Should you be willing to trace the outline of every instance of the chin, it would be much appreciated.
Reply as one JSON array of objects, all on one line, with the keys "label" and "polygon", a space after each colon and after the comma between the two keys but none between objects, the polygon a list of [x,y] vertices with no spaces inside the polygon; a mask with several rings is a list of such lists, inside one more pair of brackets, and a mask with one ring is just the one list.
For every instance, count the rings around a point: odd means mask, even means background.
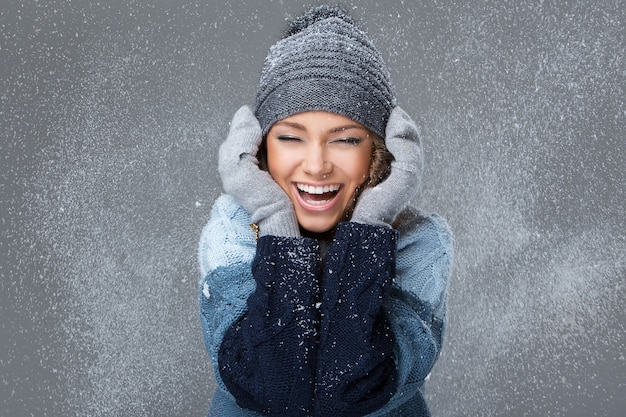
[{"label": "chin", "polygon": [[339,221],[334,221],[330,220],[326,221],[322,221],[318,219],[298,219],[298,224],[299,222],[300,227],[306,231],[313,233],[324,233],[329,231],[336,227]]}]

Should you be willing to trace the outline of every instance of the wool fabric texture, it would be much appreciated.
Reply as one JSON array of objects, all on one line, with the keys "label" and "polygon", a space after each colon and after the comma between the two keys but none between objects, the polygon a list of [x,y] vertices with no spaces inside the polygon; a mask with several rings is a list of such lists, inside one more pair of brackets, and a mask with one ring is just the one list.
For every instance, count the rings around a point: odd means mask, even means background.
[{"label": "wool fabric texture", "polygon": [[[232,359],[228,339],[239,332],[249,340],[263,339],[247,357],[254,362],[256,353],[263,353],[264,346],[284,344],[300,349],[297,354],[284,359],[265,357],[275,364],[286,363],[273,369],[264,368],[255,375],[271,395],[279,379],[295,381],[290,387],[300,387],[304,393],[311,386],[304,383],[315,372],[315,382],[329,387],[328,381],[349,376],[341,371],[353,351],[361,351],[369,363],[383,363],[390,353],[375,347],[379,338],[386,338],[388,328],[395,339],[395,375],[386,373],[394,379],[395,392],[386,404],[377,403],[367,417],[430,416],[423,392],[425,379],[439,356],[445,331],[447,290],[452,264],[452,235],[445,221],[437,215],[425,217],[412,208],[405,209],[397,217],[392,227],[399,233],[396,242],[390,246],[387,237],[392,231],[381,227],[344,223],[335,237],[336,242],[329,250],[323,276],[312,286],[309,276],[319,274],[319,247],[305,238],[265,237],[256,242],[249,227],[250,215],[231,196],[222,195],[214,204],[210,219],[201,235],[199,249],[201,279],[199,283],[200,313],[206,347],[213,362],[217,386],[209,413],[209,417],[259,417],[267,414],[255,407],[241,407],[237,402],[248,404],[246,398],[258,388],[245,387],[245,379],[239,379],[239,389],[229,391],[220,371],[240,365],[239,358]],[[350,415],[337,403],[338,397],[325,395],[313,404],[314,416]],[[319,323],[316,350],[323,358],[301,360],[311,347],[311,318]],[[359,322],[363,332],[372,336],[369,341],[339,337]],[[250,317],[251,304],[266,299],[272,315]],[[282,280],[280,275],[262,273],[267,269],[277,267],[288,272],[288,279],[268,286],[263,277]],[[363,269],[380,272],[365,275],[370,279],[361,287],[353,286],[352,278],[363,274]],[[388,322],[378,321],[373,305],[382,302]],[[301,355],[299,365],[315,363],[315,369],[297,368],[290,361]],[[393,258],[388,251],[393,245],[397,250],[394,263],[386,264],[384,260]],[[302,403],[298,390],[284,400]],[[263,382],[264,375],[275,371],[281,374]],[[346,292],[337,286],[349,285],[354,291]],[[310,308],[313,299],[319,300],[319,307]],[[294,302],[307,308],[291,308]],[[303,346],[292,344],[294,340],[303,341]],[[354,410],[358,415],[371,410]],[[369,346],[354,347],[355,343]],[[387,269],[395,264],[395,271]],[[342,280],[332,279],[337,274]]]},{"label": "wool fabric texture", "polygon": [[396,97],[389,71],[381,55],[365,32],[356,26],[352,18],[339,9],[319,5],[294,21],[286,37],[271,47],[265,60],[256,97],[255,114],[259,121],[264,135],[268,132],[272,125],[283,118],[305,111],[327,111],[345,116],[360,123],[384,139],[386,125],[392,110],[396,105]]},{"label": "wool fabric texture", "polygon": [[[269,234],[281,236],[300,236],[298,223],[293,209],[293,205],[285,193],[266,171],[259,170],[256,154],[262,139],[261,129],[258,121],[248,106],[242,106],[235,114],[232,120],[228,137],[220,147],[218,168],[225,192],[234,197],[252,216],[251,222],[258,225],[260,229],[260,235]],[[250,190],[264,190],[261,192],[250,192]]]},{"label": "wool fabric texture", "polygon": [[[219,372],[229,391],[243,408],[278,417],[307,417],[312,415],[312,395],[315,379],[316,309],[317,279],[319,264],[319,246],[314,239],[265,236],[259,239],[256,255],[252,264],[253,276],[256,282],[256,289],[247,299],[247,313],[241,321],[232,326],[226,331],[218,354]],[[310,267],[301,269],[302,264]]]},{"label": "wool fabric texture", "polygon": [[[381,408],[389,401],[396,389],[396,374],[393,347],[393,334],[383,312],[383,294],[390,288],[395,262],[395,230],[353,223],[340,223],[337,234],[330,247],[329,256],[324,268],[320,270],[319,244],[314,239],[268,236],[260,237],[252,269],[257,288],[248,298],[246,315],[225,333],[218,355],[220,377],[241,407],[278,417],[359,417]],[[385,253],[390,256],[372,256],[373,253]],[[354,337],[345,337],[346,333],[354,333]]]}]

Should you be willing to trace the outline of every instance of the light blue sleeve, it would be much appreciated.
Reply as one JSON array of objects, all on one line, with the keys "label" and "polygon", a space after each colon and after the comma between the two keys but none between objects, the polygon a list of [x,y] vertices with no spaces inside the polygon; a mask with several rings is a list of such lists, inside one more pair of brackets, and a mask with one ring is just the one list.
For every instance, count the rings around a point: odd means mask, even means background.
[{"label": "light blue sleeve", "polygon": [[[200,238],[198,255],[200,270],[199,292],[200,314],[205,345],[213,363],[213,369],[217,370],[218,353],[224,334],[228,328],[245,313],[247,297],[255,290],[255,282],[252,275],[251,265],[256,249],[255,234],[249,227],[250,215],[228,195],[222,195],[214,204],[209,221],[203,229]],[[219,386],[225,388],[217,371],[215,376]]]},{"label": "light blue sleeve", "polygon": [[440,355],[446,323],[446,307],[448,286],[452,270],[453,252],[453,239],[452,234],[445,220],[436,214],[427,217],[421,216],[415,209],[404,210],[400,217],[399,225],[394,225],[400,232],[397,257],[396,274],[390,295],[387,299],[385,305],[392,328],[396,336],[396,353],[398,372],[398,391],[380,414],[376,413],[371,415],[387,415],[386,411],[399,409],[414,410],[421,415],[417,410],[427,409],[423,397],[422,389],[426,378]]},{"label": "light blue sleeve", "polygon": [[250,226],[250,215],[229,195],[223,194],[214,203],[209,220],[203,229],[200,238],[198,256],[201,279],[204,279],[207,273],[219,267],[230,266],[240,263],[251,264],[256,248],[255,235]]}]

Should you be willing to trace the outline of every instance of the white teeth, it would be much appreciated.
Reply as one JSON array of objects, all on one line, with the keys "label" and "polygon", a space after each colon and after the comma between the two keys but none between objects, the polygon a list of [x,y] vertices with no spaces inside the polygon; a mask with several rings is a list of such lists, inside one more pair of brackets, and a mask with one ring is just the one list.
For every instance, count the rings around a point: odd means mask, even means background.
[{"label": "white teeth", "polygon": [[316,205],[320,206],[326,204],[331,201],[332,201],[332,199],[330,200],[323,200],[319,201],[311,200],[307,200],[307,203],[312,205]]},{"label": "white teeth", "polygon": [[339,184],[335,184],[322,186],[310,186],[306,184],[296,183],[297,187],[300,191],[311,194],[322,194],[330,192],[335,192],[339,190],[340,186]]}]

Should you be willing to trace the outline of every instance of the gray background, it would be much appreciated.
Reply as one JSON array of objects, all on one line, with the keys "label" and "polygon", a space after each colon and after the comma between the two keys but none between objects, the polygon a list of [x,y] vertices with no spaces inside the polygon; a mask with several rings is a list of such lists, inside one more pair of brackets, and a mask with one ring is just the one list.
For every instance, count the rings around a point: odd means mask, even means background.
[{"label": "gray background", "polygon": [[[0,1],[0,190],[1,266],[0,416],[203,416],[214,386],[198,320],[196,241],[221,186],[216,170],[218,144],[224,139],[232,113],[243,103],[252,103],[264,55],[285,27],[285,20],[301,13],[304,5],[285,1],[161,2],[135,1]],[[450,294],[449,329],[443,354],[428,384],[428,397],[436,416],[618,416],[626,410],[625,290],[626,286],[625,2],[621,1],[423,1],[404,1],[343,1],[368,30],[391,67],[401,104],[421,125],[427,161],[423,191],[416,204],[446,216],[456,235],[456,264]]]}]

